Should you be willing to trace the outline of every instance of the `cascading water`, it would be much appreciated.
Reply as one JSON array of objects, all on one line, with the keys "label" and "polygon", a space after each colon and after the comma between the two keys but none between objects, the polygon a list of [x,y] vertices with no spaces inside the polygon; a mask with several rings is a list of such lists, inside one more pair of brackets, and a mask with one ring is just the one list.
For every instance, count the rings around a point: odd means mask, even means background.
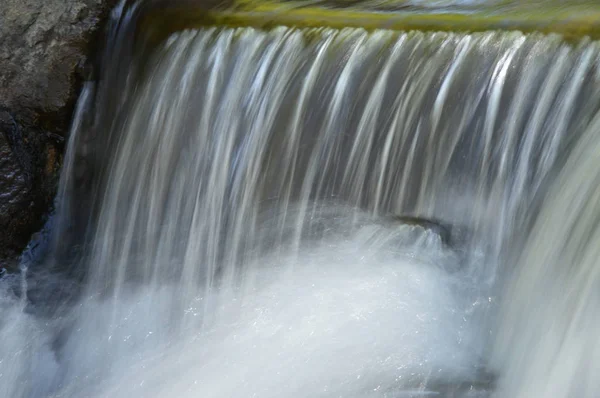
[{"label": "cascading water", "polygon": [[567,397],[595,397],[600,389],[600,382],[596,376],[599,368],[600,348],[596,338],[600,325],[595,313],[598,300],[598,229],[599,203],[598,180],[600,176],[598,168],[600,117],[597,115],[554,183],[520,261],[506,295],[521,300],[507,300],[501,325],[494,360],[499,368],[505,369],[509,383],[503,384],[503,396],[519,397],[542,396]]},{"label": "cascading water", "polygon": [[[115,69],[99,84],[97,97],[84,91],[65,165],[50,261],[58,276],[51,280],[32,270],[29,290],[4,279],[1,295],[0,395],[8,397],[156,396],[246,397],[415,396],[595,396],[594,370],[598,367],[591,337],[598,328],[593,318],[594,243],[596,206],[595,161],[600,100],[599,48],[597,42],[565,43],[560,37],[509,33],[467,34],[280,28],[267,31],[250,28],[208,28],[176,33],[130,70]],[[100,155],[91,201],[76,195],[80,154],[91,152],[85,129],[94,129]],[[450,229],[446,240],[434,229],[405,223],[395,215],[414,215],[443,221]],[[63,243],[84,212],[79,255],[64,255]],[[53,299],[51,316],[35,310]],[[67,285],[70,294],[56,293],[56,285]],[[93,124],[83,110],[100,114]],[[73,210],[80,198],[87,211]]]}]

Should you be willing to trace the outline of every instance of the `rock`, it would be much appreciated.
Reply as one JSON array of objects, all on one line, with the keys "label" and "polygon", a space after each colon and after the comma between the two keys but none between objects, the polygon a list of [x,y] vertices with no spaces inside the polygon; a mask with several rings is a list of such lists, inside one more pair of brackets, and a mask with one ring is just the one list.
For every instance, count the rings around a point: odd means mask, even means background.
[{"label": "rock", "polygon": [[0,5],[0,268],[14,266],[17,256],[26,245],[31,234],[40,228],[51,206],[56,189],[64,144],[73,110],[83,79],[82,72],[100,37],[101,27],[116,0],[1,0]]},{"label": "rock", "polygon": [[428,230],[440,236],[440,238],[443,244],[447,245],[451,245],[452,241],[452,232],[450,226],[438,220],[413,216],[403,215],[395,215],[390,218],[395,222],[397,222],[403,225],[417,226],[422,228],[424,230]]},{"label": "rock", "polygon": [[7,138],[6,128],[14,128],[6,123],[7,116],[7,112],[0,112],[0,133],[0,268],[8,264],[3,264],[3,260],[10,258],[14,258],[19,252],[20,246],[27,241],[27,236],[20,236],[19,230],[22,229],[21,225],[23,221],[26,221],[28,210],[30,206],[30,189],[27,176],[18,159],[13,152]]}]

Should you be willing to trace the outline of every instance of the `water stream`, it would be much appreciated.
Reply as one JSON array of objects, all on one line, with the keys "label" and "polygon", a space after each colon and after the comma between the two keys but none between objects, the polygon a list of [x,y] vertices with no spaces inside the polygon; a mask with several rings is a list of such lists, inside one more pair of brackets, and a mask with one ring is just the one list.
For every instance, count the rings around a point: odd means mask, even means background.
[{"label": "water stream", "polygon": [[[267,31],[250,28],[211,28],[178,32],[142,58],[104,58],[104,78],[84,90],[75,119],[62,176],[57,213],[49,224],[48,253],[41,264],[30,264],[26,278],[7,276],[0,282],[0,396],[11,397],[494,397],[596,397],[600,386],[594,375],[600,366],[596,316],[598,187],[600,144],[600,46],[595,42],[566,43],[558,36],[526,35],[516,32],[470,34],[278,28]],[[116,54],[127,29],[126,13],[114,37]],[[443,224],[442,230],[398,216],[415,216]]]}]

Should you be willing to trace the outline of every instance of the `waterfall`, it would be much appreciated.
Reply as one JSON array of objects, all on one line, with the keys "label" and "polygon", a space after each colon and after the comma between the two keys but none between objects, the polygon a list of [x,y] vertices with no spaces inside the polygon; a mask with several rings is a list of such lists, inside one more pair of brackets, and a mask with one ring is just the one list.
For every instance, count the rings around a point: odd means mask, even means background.
[{"label": "waterfall", "polygon": [[[0,394],[13,397],[142,396],[264,397],[543,396],[596,396],[597,345],[591,338],[599,328],[594,317],[596,186],[600,93],[599,44],[590,40],[567,44],[561,37],[514,32],[454,33],[399,32],[387,30],[223,27],[178,31],[150,51],[126,60],[105,56],[105,77],[82,94],[66,159],[49,261],[61,280],[50,285],[34,268],[28,293],[5,283],[0,291],[0,304],[9,316],[1,319],[0,336],[9,336],[0,350]],[[124,22],[115,38],[121,47],[129,29]],[[51,316],[35,310],[53,300]],[[56,285],[69,286],[69,294],[56,294]],[[437,221],[409,223],[409,217]],[[16,365],[7,373],[5,359]]]},{"label": "waterfall", "polygon": [[[262,241],[249,242],[247,231],[256,231],[267,216],[274,225],[268,232],[280,236],[291,224],[296,241],[303,234],[308,216],[314,217],[324,203],[360,208],[377,216],[408,214],[440,218],[469,228],[496,256],[530,210],[549,173],[571,143],[589,123],[598,108],[595,71],[598,52],[596,43],[583,43],[576,48],[563,44],[560,38],[491,33],[467,35],[434,33],[346,30],[300,30],[280,28],[267,32],[244,28],[189,31],[174,35],[150,59],[146,79],[121,96],[132,99],[121,112],[127,119],[111,132],[120,142],[106,160],[109,170],[94,236],[92,284],[111,285],[117,295],[124,282],[134,277],[149,285],[165,279],[163,263],[176,261],[168,272],[172,278],[204,280],[210,286],[217,267],[224,277],[234,278],[236,264],[243,260],[246,248]],[[141,253],[154,261],[133,261]],[[198,261],[207,264],[200,271]]]},{"label": "waterfall", "polygon": [[600,325],[595,313],[598,302],[598,233],[599,201],[598,180],[600,176],[598,167],[600,118],[596,116],[554,183],[520,260],[512,282],[508,285],[506,296],[511,298],[505,306],[494,357],[496,364],[506,370],[506,381],[502,387],[502,396],[521,397],[539,396],[570,397],[576,396],[587,397],[595,396],[600,388],[596,375],[599,368],[600,347],[595,339]]}]

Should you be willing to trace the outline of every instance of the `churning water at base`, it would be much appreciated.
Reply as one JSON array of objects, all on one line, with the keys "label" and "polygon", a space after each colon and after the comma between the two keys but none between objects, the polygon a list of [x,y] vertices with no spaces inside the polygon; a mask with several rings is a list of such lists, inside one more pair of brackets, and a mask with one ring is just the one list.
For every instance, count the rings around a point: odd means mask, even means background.
[{"label": "churning water at base", "polygon": [[[95,95],[86,90],[74,128],[61,187],[61,212],[54,221],[54,247],[46,263],[1,282],[0,395],[8,397],[198,397],[373,397],[594,396],[600,388],[592,377],[599,365],[592,336],[599,330],[594,315],[596,186],[595,162],[600,101],[599,44],[595,43],[565,44],[559,37],[500,33],[465,34],[281,28],[271,30],[214,28],[178,33],[127,69],[107,72]],[[86,196],[81,183],[81,159],[94,159],[87,166],[95,180]],[[442,221],[437,224],[414,223],[407,215]],[[76,254],[64,254],[78,233]]]}]

